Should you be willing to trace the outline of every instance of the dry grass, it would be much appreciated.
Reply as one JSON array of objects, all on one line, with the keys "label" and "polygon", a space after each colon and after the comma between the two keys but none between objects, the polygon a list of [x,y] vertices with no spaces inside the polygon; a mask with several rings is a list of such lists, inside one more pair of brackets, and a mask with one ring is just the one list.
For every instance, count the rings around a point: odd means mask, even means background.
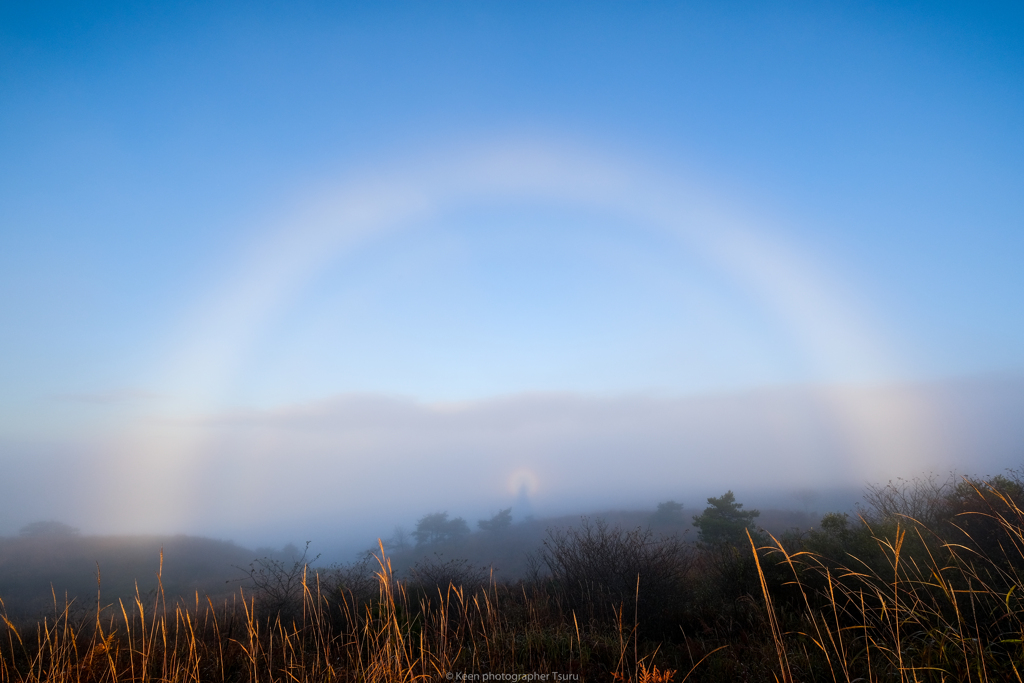
[{"label": "dry grass", "polygon": [[[640,575],[633,599],[607,606],[614,619],[581,618],[578,605],[566,603],[543,582],[509,585],[487,584],[475,589],[451,584],[428,591],[398,581],[382,549],[375,566],[376,596],[359,596],[327,586],[328,578],[307,570],[301,581],[301,607],[287,613],[265,614],[256,597],[240,590],[233,599],[217,605],[199,598],[168,604],[161,589],[154,598],[103,604],[86,614],[54,598],[53,615],[22,627],[4,617],[0,645],[0,683],[123,681],[389,681],[485,680],[487,674],[547,675],[531,680],[616,681],[635,683],[744,680],[811,681],[1020,681],[1024,663],[1024,607],[1020,571],[1024,564],[1024,514],[1015,499],[997,488],[971,483],[978,504],[959,514],[942,533],[909,516],[895,515],[892,525],[868,519],[859,532],[873,543],[873,556],[822,554],[792,541],[751,542],[745,562],[752,559],[760,589],[716,603],[683,605],[680,632],[656,642],[642,634],[637,613],[643,579]],[[700,569],[714,564],[697,562],[689,581],[701,581]],[[971,534],[985,529],[984,544]]]},{"label": "dry grass", "polygon": [[[864,521],[884,562],[869,562],[850,554],[841,565],[810,551],[789,552],[778,539],[762,550],[789,568],[793,585],[799,589],[801,609],[789,617],[794,629],[782,634],[762,572],[763,599],[772,627],[773,642],[778,653],[777,679],[784,681],[798,680],[789,655],[808,644],[819,658],[817,678],[838,681],[1020,681],[1024,650],[1024,607],[1020,600],[1022,586],[1019,571],[1024,565],[1024,512],[1007,494],[991,485],[967,481],[977,499],[985,505],[958,514],[951,524],[960,534],[959,543],[944,539],[915,518],[895,513],[896,525],[883,533]],[[1001,537],[997,554],[985,554],[967,529],[980,520]]]},{"label": "dry grass", "polygon": [[0,681],[26,683],[49,681],[406,681],[447,680],[448,672],[578,672],[594,647],[579,630],[556,619],[544,596],[493,584],[473,594],[452,584],[434,596],[420,595],[416,605],[382,554],[378,560],[378,597],[370,602],[325,591],[314,572],[303,575],[301,616],[287,622],[279,616],[261,616],[257,601],[242,590],[232,602],[216,606],[210,601],[167,605],[161,591],[154,602],[147,605],[139,595],[132,604],[118,603],[101,607],[85,618],[66,605],[31,629],[20,629],[4,616],[5,643],[0,651]]}]

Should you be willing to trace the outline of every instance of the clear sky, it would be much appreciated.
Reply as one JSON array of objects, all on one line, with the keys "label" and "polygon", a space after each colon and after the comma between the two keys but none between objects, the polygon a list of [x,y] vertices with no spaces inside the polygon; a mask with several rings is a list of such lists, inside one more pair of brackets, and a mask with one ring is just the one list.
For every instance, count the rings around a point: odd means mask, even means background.
[{"label": "clear sky", "polygon": [[[88,530],[206,530],[243,536],[259,516],[240,502],[250,492],[283,487],[283,500],[321,500],[320,488],[346,481],[346,501],[274,507],[266,514],[282,521],[367,509],[370,489],[401,471],[411,478],[392,487],[413,515],[465,494],[467,515],[528,490],[539,501],[635,500],[701,488],[693,473],[724,486],[748,463],[801,452],[778,472],[781,481],[805,472],[808,483],[868,480],[904,460],[909,471],[951,462],[970,470],[969,450],[990,468],[1019,465],[1022,443],[1000,431],[1020,413],[1024,344],[1024,13],[1019,4],[947,3],[138,3],[6,3],[0,6],[0,460],[22,485],[0,532],[43,516],[75,517]],[[959,452],[931,428],[961,418],[971,390],[985,394],[1005,423],[962,428]],[[160,509],[129,516],[111,500],[133,507],[158,499]],[[694,469],[720,450],[723,468]],[[979,434],[1002,445],[978,456]],[[248,483],[213,487],[243,470]],[[640,471],[674,472],[655,483]],[[166,493],[124,494],[154,484]]]}]

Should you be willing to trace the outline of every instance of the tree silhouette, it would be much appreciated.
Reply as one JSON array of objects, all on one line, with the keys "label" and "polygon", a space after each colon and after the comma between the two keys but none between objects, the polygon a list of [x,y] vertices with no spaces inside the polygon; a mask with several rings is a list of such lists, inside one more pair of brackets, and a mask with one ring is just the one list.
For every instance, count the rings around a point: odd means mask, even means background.
[{"label": "tree silhouette", "polygon": [[512,524],[511,508],[506,508],[495,514],[490,520],[478,520],[478,526],[482,531],[489,532],[500,532],[505,530]]},{"label": "tree silhouette", "polygon": [[468,525],[464,519],[460,517],[449,520],[447,512],[440,512],[426,515],[419,520],[413,535],[418,546],[456,539],[469,534],[470,530]]},{"label": "tree silhouette", "polygon": [[734,544],[743,542],[746,538],[745,531],[752,528],[754,518],[761,514],[758,510],[742,511],[743,505],[736,503],[734,494],[731,490],[719,497],[711,497],[707,499],[709,505],[702,514],[695,516],[693,524],[699,528],[701,540],[710,544]]}]

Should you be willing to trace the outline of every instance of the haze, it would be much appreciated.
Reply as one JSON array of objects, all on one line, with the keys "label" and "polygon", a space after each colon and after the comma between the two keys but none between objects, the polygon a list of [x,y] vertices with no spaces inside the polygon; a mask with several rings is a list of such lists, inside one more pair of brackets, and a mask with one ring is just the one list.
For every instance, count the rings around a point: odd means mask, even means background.
[{"label": "haze", "polygon": [[732,488],[741,500],[793,500],[798,491],[853,492],[870,482],[935,473],[995,474],[1020,465],[1024,446],[1024,161],[1024,20],[1019,7],[899,4],[826,7],[816,4],[450,3],[369,4],[9,4],[0,9],[0,399],[0,535],[38,519],[59,519],[90,533],[197,533],[258,545],[307,540],[355,546],[439,509],[474,520],[512,505],[518,518],[707,498]]}]

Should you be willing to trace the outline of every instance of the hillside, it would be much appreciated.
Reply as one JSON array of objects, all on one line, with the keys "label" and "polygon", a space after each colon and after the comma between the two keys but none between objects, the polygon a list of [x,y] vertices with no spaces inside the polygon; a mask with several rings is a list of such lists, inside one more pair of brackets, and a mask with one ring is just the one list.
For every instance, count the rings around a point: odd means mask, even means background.
[{"label": "hillside", "polygon": [[238,583],[227,583],[244,575],[238,567],[245,568],[254,560],[255,552],[225,541],[189,536],[69,536],[0,537],[0,596],[9,615],[13,617],[31,617],[54,610],[54,600],[62,609],[66,598],[74,601],[78,609],[94,609],[96,604],[98,570],[102,603],[108,604],[134,596],[137,588],[142,596],[157,588],[162,548],[163,552],[162,584],[168,597],[181,596],[194,600],[197,593],[200,599],[225,597],[236,590]]}]

